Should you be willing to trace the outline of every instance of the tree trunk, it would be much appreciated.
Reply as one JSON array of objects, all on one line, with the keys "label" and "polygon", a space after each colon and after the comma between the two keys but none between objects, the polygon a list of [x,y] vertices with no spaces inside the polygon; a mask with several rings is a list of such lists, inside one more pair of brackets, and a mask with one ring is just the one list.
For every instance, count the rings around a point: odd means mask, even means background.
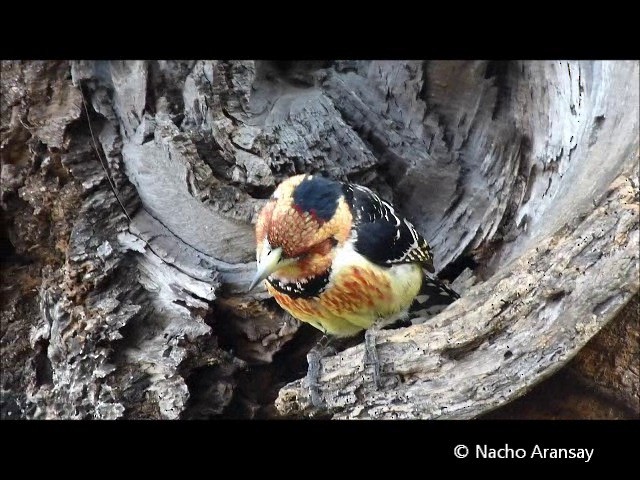
[{"label": "tree trunk", "polygon": [[[597,389],[620,417],[639,415],[638,318],[639,262],[638,118],[639,62],[493,62],[347,61],[325,62],[181,61],[2,62],[2,308],[2,418],[163,418],[258,417],[329,414],[337,418],[468,418],[483,415],[518,398],[569,362],[570,381]],[[261,207],[279,182],[296,173],[321,171],[334,178],[365,184],[396,204],[433,245],[439,275],[452,281],[463,297],[434,319],[415,318],[411,327],[379,332],[377,343],[384,369],[381,389],[374,390],[359,344],[322,361],[321,390],[327,409],[312,408],[303,380],[306,352],[317,338],[316,331],[285,314],[263,290],[245,293],[255,268],[253,224]],[[488,416],[518,416],[522,399]],[[578,414],[583,418],[600,416],[595,406]],[[619,318],[595,335],[621,311]]]}]

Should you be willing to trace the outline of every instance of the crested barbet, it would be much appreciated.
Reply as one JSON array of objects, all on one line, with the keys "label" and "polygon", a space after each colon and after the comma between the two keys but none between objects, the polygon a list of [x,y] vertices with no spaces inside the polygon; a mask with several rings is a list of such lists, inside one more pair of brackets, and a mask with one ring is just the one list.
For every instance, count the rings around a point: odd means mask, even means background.
[{"label": "crested barbet", "polygon": [[280,306],[296,318],[312,325],[329,336],[348,337],[373,327],[381,327],[407,316],[410,309],[435,314],[459,297],[455,292],[429,274],[434,272],[432,251],[427,242],[409,221],[395,211],[394,207],[368,188],[358,185],[331,180],[322,176],[305,174],[291,177],[280,184],[259,214],[256,226],[257,256],[257,272],[250,289],[263,280],[267,289]]},{"label": "crested barbet", "polygon": [[257,253],[257,272],[251,288],[264,279],[268,290],[282,308],[301,321],[309,323],[326,334],[343,337],[350,336],[370,327],[377,321],[387,319],[391,322],[405,316],[414,301],[424,309],[447,305],[458,298],[457,294],[424,271],[434,273],[432,249],[411,223],[396,212],[394,207],[366,187],[335,181],[317,175],[297,175],[282,182],[259,214],[256,227]]}]

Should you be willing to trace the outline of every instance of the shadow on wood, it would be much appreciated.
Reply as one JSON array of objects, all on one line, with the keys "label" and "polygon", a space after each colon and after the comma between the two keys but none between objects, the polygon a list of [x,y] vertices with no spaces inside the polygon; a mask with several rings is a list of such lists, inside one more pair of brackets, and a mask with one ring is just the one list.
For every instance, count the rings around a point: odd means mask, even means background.
[{"label": "shadow on wood", "polygon": [[[221,416],[261,417],[275,415],[273,400],[282,415],[314,415],[303,386],[304,356],[314,337],[274,305],[264,290],[245,294],[255,267],[252,222],[277,183],[295,173],[321,171],[335,178],[366,184],[399,207],[433,245],[436,269],[463,291],[462,298],[439,316],[402,329],[382,332],[377,339],[383,366],[383,389],[372,391],[359,344],[323,361],[321,391],[335,418],[468,418],[483,414],[518,397],[568,362],[638,291],[638,62],[354,61],[319,62],[207,61],[2,62],[2,172],[3,252],[2,361],[2,416],[34,418],[197,418]],[[129,223],[117,204],[91,143],[90,122],[108,171],[132,219]],[[88,119],[82,108],[82,94],[90,107]]]}]

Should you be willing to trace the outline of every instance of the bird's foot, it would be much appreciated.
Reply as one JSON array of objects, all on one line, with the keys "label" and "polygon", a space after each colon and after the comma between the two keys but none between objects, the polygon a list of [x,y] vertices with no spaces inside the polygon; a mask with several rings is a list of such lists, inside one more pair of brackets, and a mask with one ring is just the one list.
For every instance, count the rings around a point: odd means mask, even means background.
[{"label": "bird's foot", "polygon": [[365,355],[364,363],[365,367],[370,366],[373,368],[372,372],[374,389],[378,390],[380,386],[380,363],[376,346],[376,334],[379,328],[375,325],[365,331],[364,341]]},{"label": "bird's foot", "polygon": [[307,376],[306,378],[312,403],[315,408],[323,408],[324,404],[320,392],[320,380],[321,359],[335,352],[335,349],[330,345],[331,341],[325,334],[320,340],[307,354],[308,368]]}]

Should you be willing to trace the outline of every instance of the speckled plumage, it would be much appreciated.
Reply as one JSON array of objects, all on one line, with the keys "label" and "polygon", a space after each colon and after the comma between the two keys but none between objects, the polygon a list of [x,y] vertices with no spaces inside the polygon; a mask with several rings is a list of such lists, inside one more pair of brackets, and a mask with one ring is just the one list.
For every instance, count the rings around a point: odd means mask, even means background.
[{"label": "speckled plumage", "polygon": [[[357,185],[338,182],[312,175],[297,175],[281,183],[261,212],[256,227],[258,262],[273,249],[282,249],[282,265],[274,269],[266,279],[266,287],[281,307],[300,320],[311,324],[325,333],[337,336],[349,336],[370,327],[378,320],[390,322],[405,315],[415,298],[428,286],[433,289],[440,283],[436,280],[424,281],[424,269],[433,272],[432,253],[427,242],[408,221],[396,213],[393,207],[367,188]],[[447,299],[440,288],[437,295],[431,295],[432,300],[445,305],[458,298],[454,291]]]}]

